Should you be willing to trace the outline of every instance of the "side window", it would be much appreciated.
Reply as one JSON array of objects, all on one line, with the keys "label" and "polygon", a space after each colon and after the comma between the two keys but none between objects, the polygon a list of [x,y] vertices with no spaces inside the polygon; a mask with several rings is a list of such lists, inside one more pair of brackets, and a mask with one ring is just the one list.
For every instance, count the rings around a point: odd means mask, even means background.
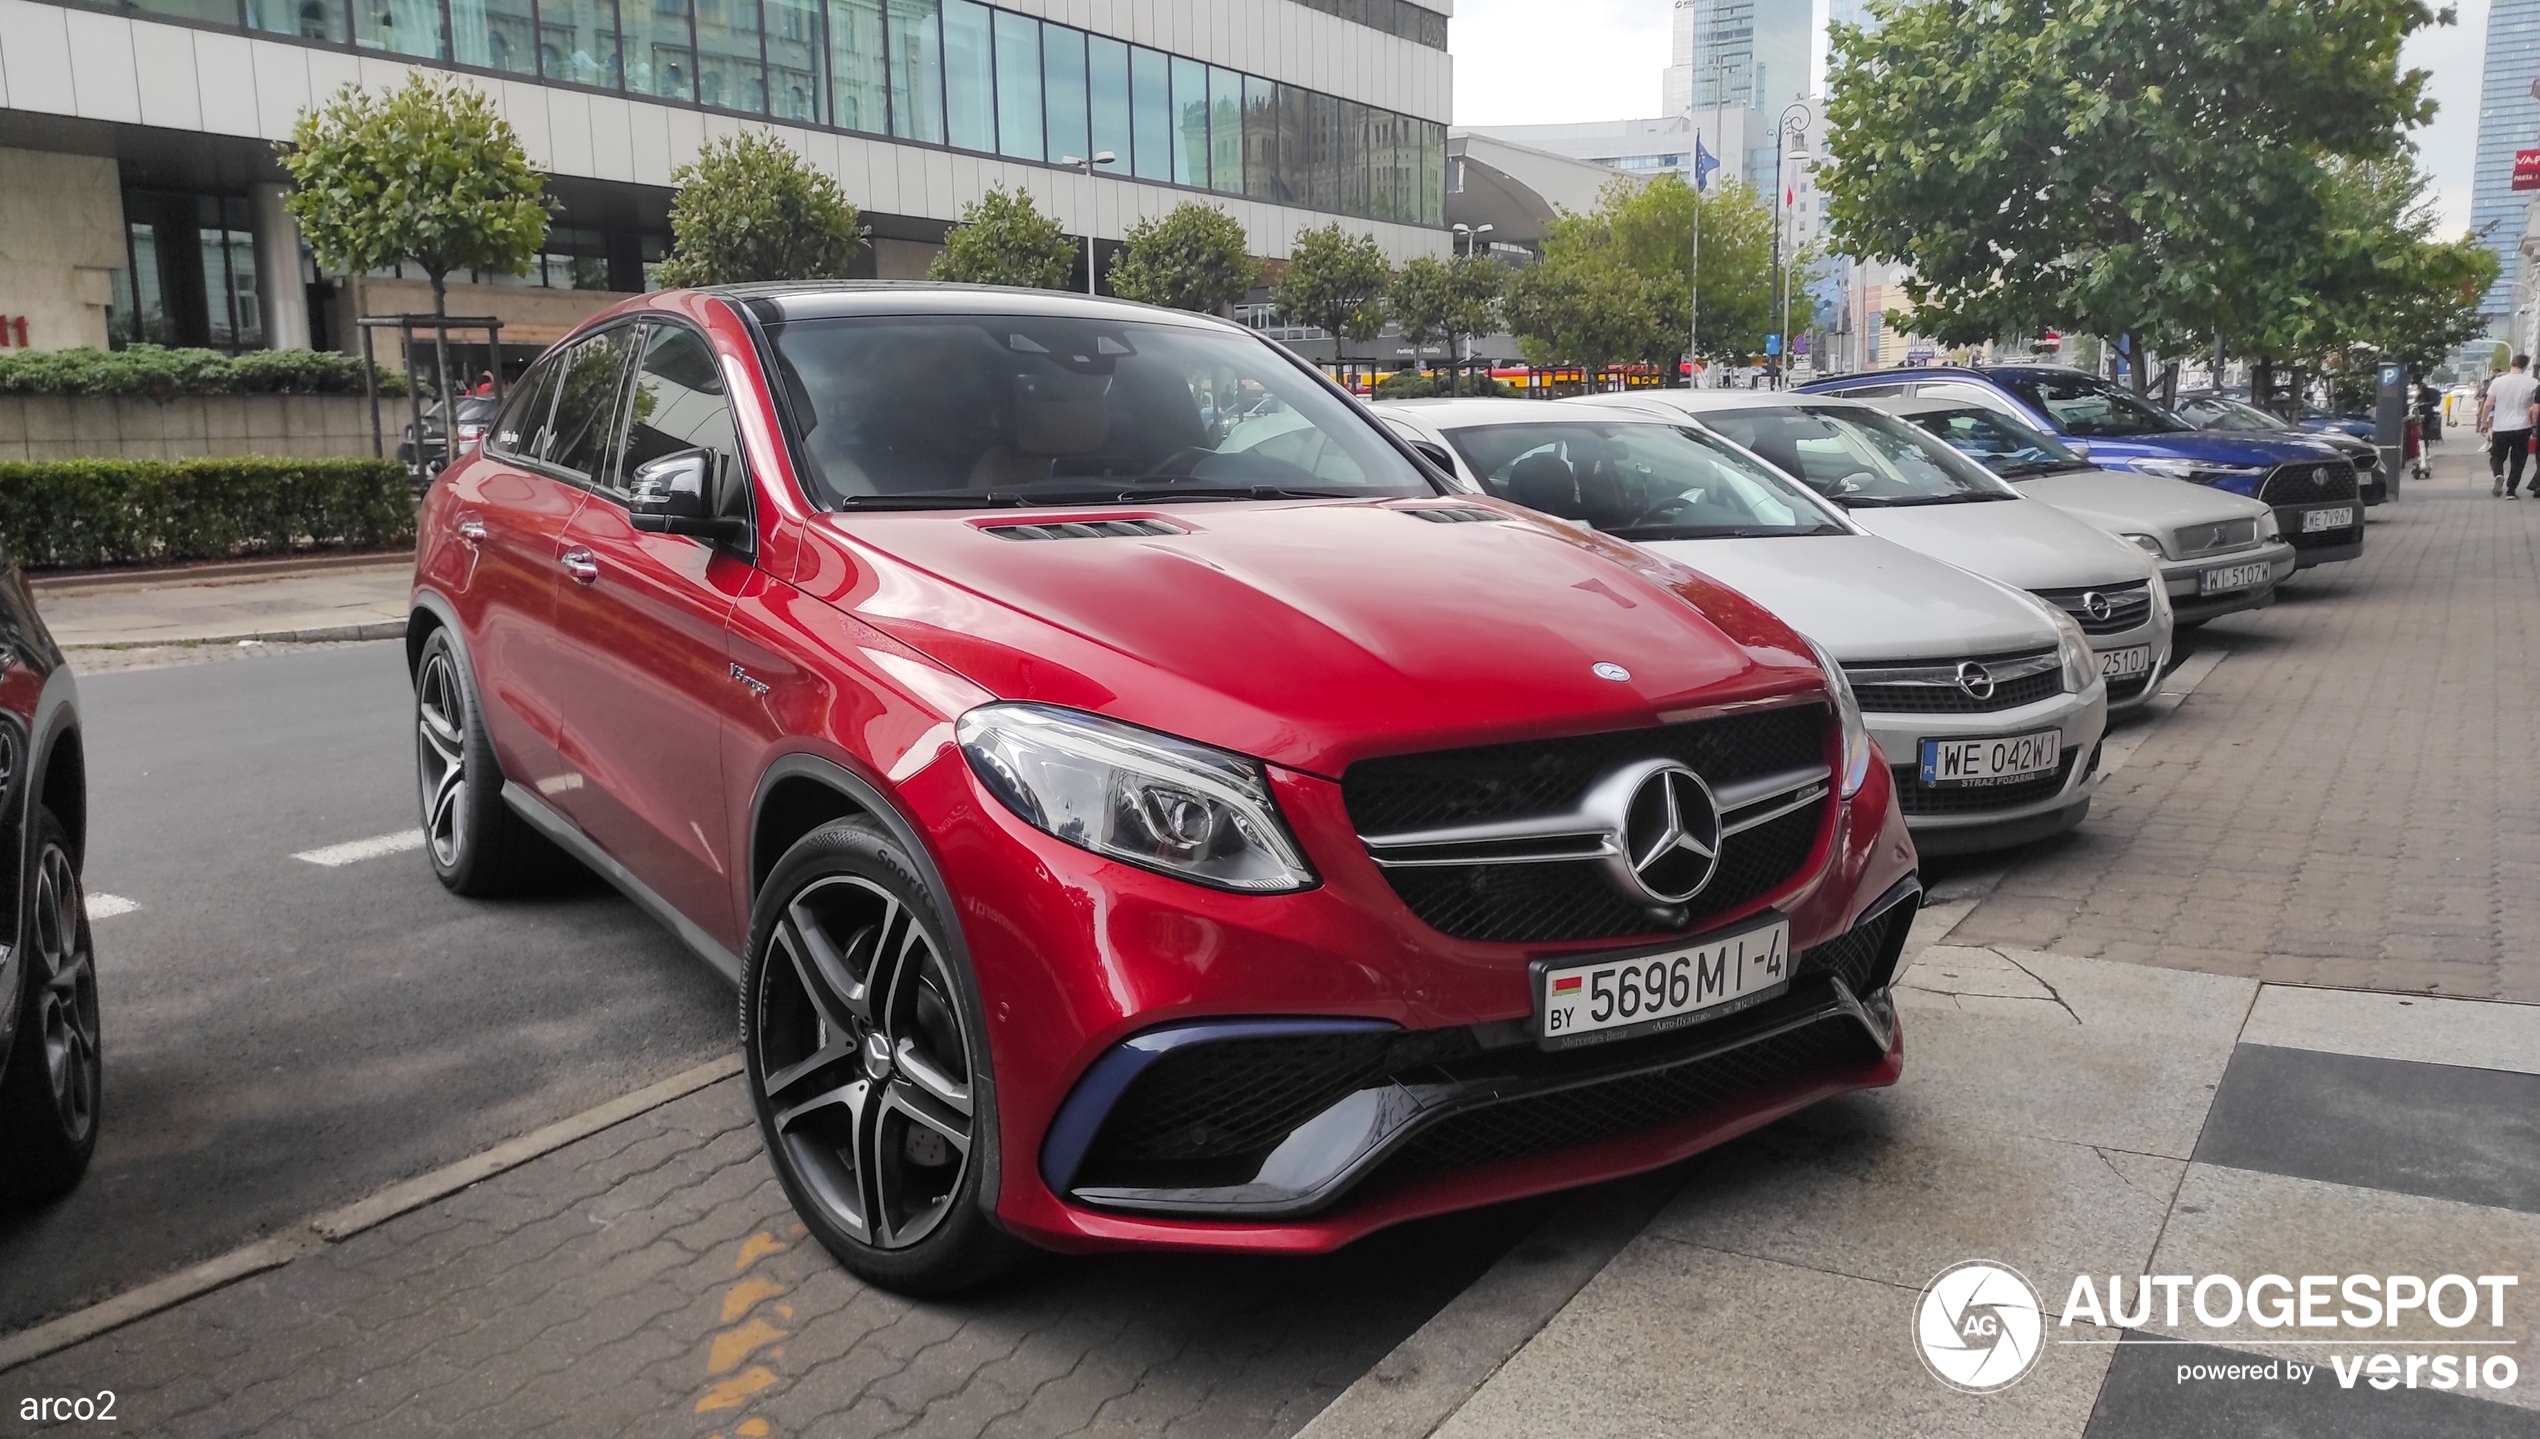
[{"label": "side window", "polygon": [[588,480],[607,476],[619,418],[625,362],[636,332],[634,326],[621,326],[580,340],[562,356],[558,365],[558,398],[546,440],[535,457]]},{"label": "side window", "polygon": [[553,407],[558,364],[552,359],[537,365],[514,386],[489,433],[487,449],[503,456],[534,456]]},{"label": "side window", "polygon": [[703,336],[681,325],[657,324],[650,327],[635,377],[623,460],[608,487],[623,494],[634,471],[650,461],[683,451],[704,449],[724,458],[714,471],[727,480],[717,499],[718,513],[747,518],[749,490],[743,480],[735,423],[717,358]]},{"label": "side window", "polygon": [[1843,398],[1867,400],[1874,398],[1903,396],[1909,388],[1905,383],[1882,383],[1845,387],[1831,392]]},{"label": "side window", "polygon": [[1995,391],[1985,386],[1964,382],[1926,382],[1916,386],[1914,391],[1916,398],[1945,400],[1950,402],[1979,405],[1996,413],[2027,421],[2016,408]]}]

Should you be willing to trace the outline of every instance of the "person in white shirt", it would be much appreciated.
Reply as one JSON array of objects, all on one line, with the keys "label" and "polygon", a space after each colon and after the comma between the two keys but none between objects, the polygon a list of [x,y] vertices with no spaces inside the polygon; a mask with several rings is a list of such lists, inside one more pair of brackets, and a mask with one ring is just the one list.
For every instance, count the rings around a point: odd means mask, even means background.
[{"label": "person in white shirt", "polygon": [[[2540,418],[2540,383],[2530,375],[2530,355],[2515,355],[2509,372],[2490,382],[2479,428],[2488,435],[2488,458],[2494,482],[2490,493],[2516,500],[2531,446],[2535,418]],[[2540,494],[2540,475],[2534,475],[2535,494]]]}]

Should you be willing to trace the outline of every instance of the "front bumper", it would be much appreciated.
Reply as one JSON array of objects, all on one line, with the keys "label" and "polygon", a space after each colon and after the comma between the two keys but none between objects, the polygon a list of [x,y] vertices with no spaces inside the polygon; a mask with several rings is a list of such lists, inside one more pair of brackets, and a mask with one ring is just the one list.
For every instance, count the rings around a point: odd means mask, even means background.
[{"label": "front bumper", "polygon": [[[2232,613],[2263,608],[2273,603],[2276,586],[2300,565],[2295,546],[2280,539],[2224,553],[2200,556],[2189,560],[2162,560],[2159,568],[2171,599],[2174,621],[2181,624],[2199,623]],[[2269,566],[2269,577],[2264,583],[2209,596],[2201,594],[2201,577],[2204,571],[2261,562]]]},{"label": "front bumper", "polygon": [[[2280,530],[2295,553],[2297,570],[2359,557],[2363,549],[2367,506],[2360,493],[2356,498],[2322,503],[2308,503],[2276,506],[2275,511]],[[2303,532],[2304,516],[2317,511],[2351,511],[2352,523],[2330,530]]]},{"label": "front bumper", "polygon": [[[2106,730],[2109,707],[2102,684],[2079,695],[2063,694],[2016,709],[1985,713],[1908,714],[1868,712],[1863,719],[1888,762],[1904,819],[1921,854],[1968,853],[2022,843],[2079,823],[2095,790],[2100,743]],[[2006,785],[1983,787],[1933,787],[1920,784],[1919,761],[1922,739],[1959,740],[2017,735],[2051,728],[2060,731],[2061,763],[2053,775]]]},{"label": "front bumper", "polygon": [[2148,668],[2133,677],[2106,677],[2107,713],[2112,717],[2129,713],[2148,704],[2170,660],[2172,649],[2172,622],[2158,617],[2139,626],[2112,634],[2088,636],[2095,653],[2105,655],[2139,647],[2150,648]]}]

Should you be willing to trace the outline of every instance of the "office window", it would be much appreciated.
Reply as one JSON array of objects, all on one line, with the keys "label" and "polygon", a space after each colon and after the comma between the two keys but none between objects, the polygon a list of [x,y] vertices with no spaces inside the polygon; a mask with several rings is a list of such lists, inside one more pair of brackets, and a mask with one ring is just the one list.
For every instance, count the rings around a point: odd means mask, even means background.
[{"label": "office window", "polygon": [[686,101],[695,100],[695,64],[689,0],[622,0],[620,11],[624,32],[622,43],[627,88],[638,93]]},{"label": "office window", "polygon": [[1197,61],[1174,56],[1170,61],[1173,122],[1176,130],[1172,179],[1177,184],[1206,186],[1209,179],[1209,149],[1207,67]]},{"label": "office window", "polygon": [[1370,108],[1366,113],[1364,128],[1364,165],[1368,179],[1368,200],[1360,213],[1374,219],[1393,220],[1400,218],[1396,206],[1397,187],[1395,150],[1396,116],[1382,109]]},{"label": "office window", "polygon": [[759,0],[694,0],[698,55],[698,100],[708,106],[756,114],[766,112],[767,104],[760,31]]},{"label": "office window", "polygon": [[993,13],[997,134],[997,151],[1010,157],[1034,160],[1047,158],[1043,128],[1043,94],[1039,23],[1030,17],[1000,10]]},{"label": "office window", "polygon": [[1210,183],[1213,189],[1233,193],[1243,192],[1243,78],[1238,72],[1212,66],[1208,73],[1210,144]]},{"label": "office window", "polygon": [[354,39],[360,47],[432,59],[448,59],[439,5],[433,0],[353,0]]},{"label": "office window", "polygon": [[940,144],[945,139],[944,81],[937,0],[886,0],[890,77],[890,133],[899,137]]},{"label": "office window", "polygon": [[1242,134],[1244,193],[1251,198],[1277,199],[1279,129],[1276,85],[1260,77],[1244,76]]},{"label": "office window", "polygon": [[943,89],[947,120],[946,141],[957,147],[981,151],[995,150],[994,73],[990,11],[971,0],[944,0],[942,11],[943,41]]},{"label": "office window", "polygon": [[1170,93],[1170,61],[1163,53],[1135,46],[1132,51],[1135,173],[1139,179],[1166,181],[1174,179],[1174,157],[1177,151]]},{"label": "office window", "polygon": [[[618,89],[622,82],[615,0],[544,0],[538,7],[540,72],[546,79]],[[650,0],[629,0],[631,4]]]},{"label": "office window", "polygon": [[1330,210],[1338,207],[1337,159],[1340,142],[1340,102],[1336,97],[1308,91],[1308,160],[1306,202],[1310,208]]},{"label": "office window", "polygon": [[1367,147],[1368,109],[1357,102],[1343,100],[1339,102],[1338,144],[1335,161],[1338,172],[1337,208],[1346,214],[1365,215],[1370,213],[1370,171]]},{"label": "office window", "polygon": [[246,23],[249,28],[309,40],[343,44],[348,42],[348,12],[342,0],[247,0]]},{"label": "office window", "polygon": [[131,0],[134,8],[146,14],[166,15],[185,20],[234,27],[241,25],[239,0]]},{"label": "office window", "polygon": [[1304,205],[1309,200],[1312,145],[1312,127],[1309,93],[1296,87],[1279,83],[1274,86],[1277,139],[1269,198],[1282,203]]},{"label": "office window", "polygon": [[823,120],[820,104],[823,58],[819,0],[764,0],[769,113],[777,118],[816,124]]},{"label": "office window", "polygon": [[830,123],[844,128],[880,134],[890,132],[883,36],[882,0],[828,0],[828,36],[831,89]]},{"label": "office window", "polygon": [[1131,119],[1129,47],[1123,42],[1100,36],[1087,36],[1088,76],[1087,82],[1091,125],[1090,143],[1093,152],[1112,151],[1117,161],[1107,172],[1125,177],[1136,173]]},{"label": "office window", "polygon": [[457,62],[517,74],[538,73],[536,27],[530,0],[450,0],[450,17],[452,46]]},{"label": "office window", "polygon": [[1444,125],[1417,120],[1411,122],[1418,146],[1418,203],[1416,223],[1432,226],[1445,224],[1443,178],[1445,155],[1446,129]]},{"label": "office window", "polygon": [[1089,158],[1100,148],[1090,144],[1086,63],[1086,34],[1055,24],[1042,25],[1042,43],[1047,146],[1050,160],[1061,160],[1070,155]]}]

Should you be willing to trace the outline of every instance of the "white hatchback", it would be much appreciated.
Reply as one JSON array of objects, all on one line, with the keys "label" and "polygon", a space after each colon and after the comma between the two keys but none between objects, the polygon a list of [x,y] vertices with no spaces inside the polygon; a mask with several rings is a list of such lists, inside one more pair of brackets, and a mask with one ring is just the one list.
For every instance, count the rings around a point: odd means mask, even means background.
[{"label": "white hatchback", "polygon": [[1687,418],[1753,452],[1846,511],[1869,532],[2025,590],[2071,615],[2090,637],[2108,683],[2112,714],[2147,704],[2171,653],[2173,627],[2168,593],[2141,552],[2052,506],[2033,501],[1957,451],[1866,403],[1816,395],[1750,391],[1660,390],[1585,397],[1563,403],[1630,408]]},{"label": "white hatchback", "polygon": [[1469,489],[1586,525],[1664,555],[1746,594],[1815,642],[1852,683],[1867,725],[1887,760],[1910,831],[1926,856],[1992,849],[2056,833],[2081,821],[2095,789],[2107,694],[2090,641],[2072,617],[2018,590],[1864,532],[1847,514],[1741,449],[1679,420],[1632,410],[1597,411],[1533,401],[1476,399],[1378,403],[1375,412]]}]

